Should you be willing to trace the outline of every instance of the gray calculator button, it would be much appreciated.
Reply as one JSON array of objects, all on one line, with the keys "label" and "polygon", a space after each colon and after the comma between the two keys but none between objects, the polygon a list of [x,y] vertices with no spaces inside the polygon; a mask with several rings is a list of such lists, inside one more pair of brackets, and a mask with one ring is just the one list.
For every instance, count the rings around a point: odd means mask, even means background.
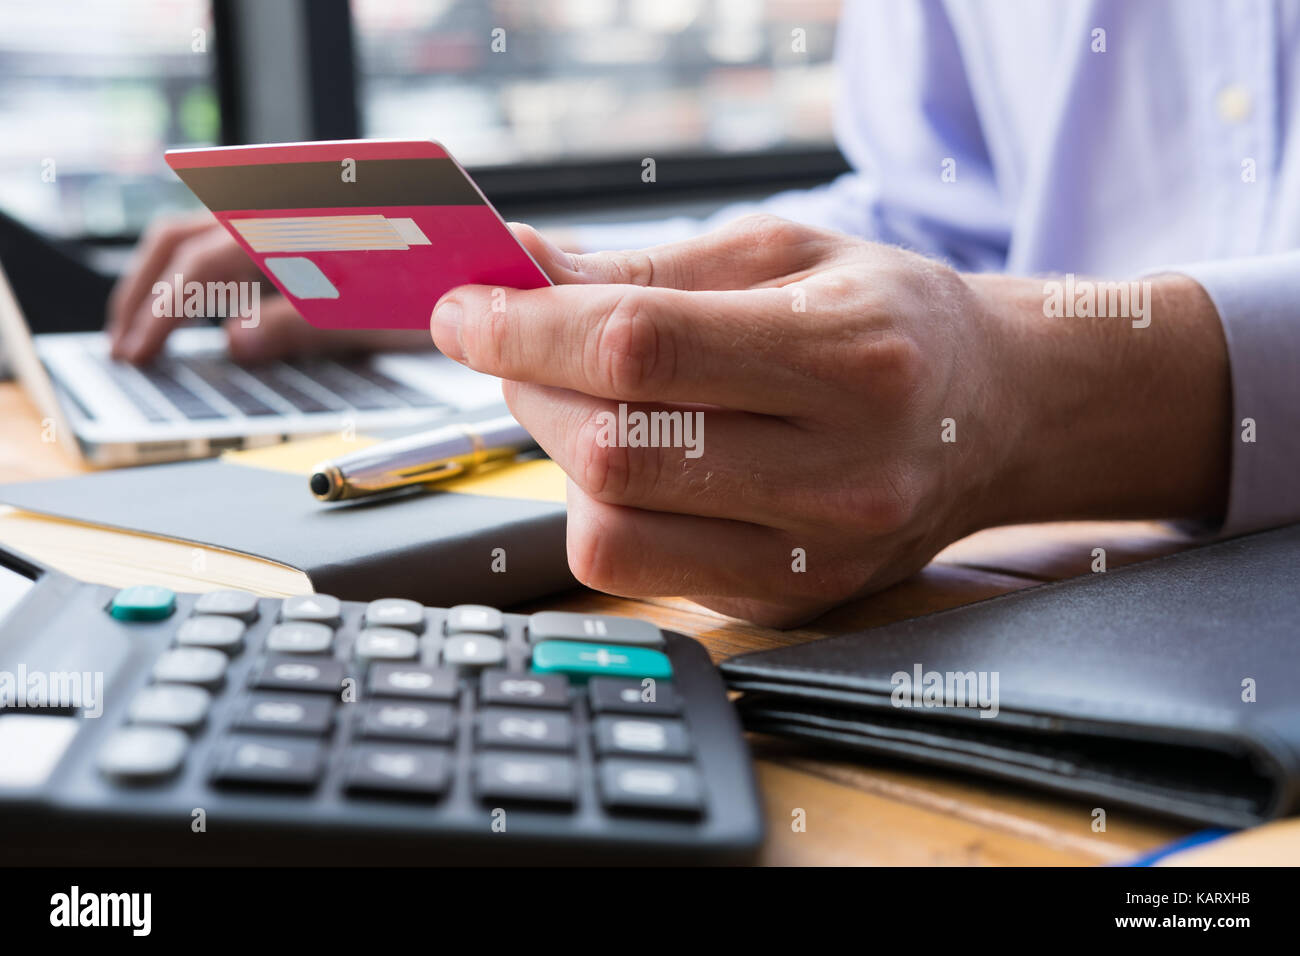
[{"label": "gray calculator button", "polygon": [[574,761],[567,757],[548,755],[490,753],[480,755],[476,763],[475,784],[478,795],[485,800],[516,800],[524,802],[536,801],[569,804],[574,803],[576,792],[576,774]]},{"label": "gray calculator button", "polygon": [[457,675],[454,670],[446,668],[414,666],[386,663],[377,663],[371,669],[369,677],[369,693],[378,697],[398,697],[437,700],[452,700],[457,697],[459,688]]},{"label": "gray calculator button", "polygon": [[380,791],[422,796],[438,796],[448,789],[451,779],[451,763],[447,752],[440,748],[368,745],[355,748],[345,776],[345,788],[349,791]]},{"label": "gray calculator button", "polygon": [[375,600],[368,604],[365,611],[364,622],[365,627],[392,627],[405,628],[417,632],[422,630],[424,625],[424,607],[413,600],[393,598]]},{"label": "gray calculator button", "polygon": [[446,621],[446,634],[455,634],[468,632],[500,636],[504,634],[504,618],[501,612],[495,608],[479,605],[459,605],[449,609]]},{"label": "gray calculator button", "polygon": [[166,725],[188,730],[198,727],[206,718],[212,699],[210,694],[200,687],[178,684],[160,684],[142,688],[129,704],[128,715],[131,722],[137,724]]},{"label": "gray calculator button", "polygon": [[455,728],[454,715],[451,706],[440,704],[427,704],[404,701],[392,701],[366,705],[362,713],[360,731],[361,736],[371,738],[393,738],[425,742],[444,742],[452,740]]},{"label": "gray calculator button", "polygon": [[479,719],[479,742],[486,747],[506,747],[520,749],[534,749],[566,750],[571,748],[573,741],[573,729],[569,714],[536,710],[487,708],[481,712]]},{"label": "gray calculator button", "polygon": [[410,631],[397,628],[381,627],[361,630],[354,647],[354,657],[361,662],[380,660],[413,660],[418,656],[418,639]]},{"label": "gray calculator button", "polygon": [[522,673],[505,670],[487,670],[482,673],[480,688],[480,699],[483,704],[500,704],[536,707],[567,707],[569,700],[569,683],[563,675]]},{"label": "gray calculator button", "polygon": [[647,621],[630,618],[551,611],[532,614],[528,622],[530,640],[535,644],[544,640],[563,640],[662,648],[666,642],[659,628]]},{"label": "gray calculator button", "polygon": [[588,687],[592,709],[597,712],[639,713],[646,714],[674,714],[679,712],[680,706],[675,690],[671,683],[664,681],[640,681],[631,679],[607,677],[592,677]]},{"label": "gray calculator button", "polygon": [[218,784],[252,784],[293,788],[307,788],[315,785],[321,777],[324,763],[324,750],[318,742],[260,740],[250,739],[230,739],[219,759],[213,778]]},{"label": "gray calculator button", "polygon": [[188,744],[187,735],[172,727],[127,727],[114,732],[104,744],[98,755],[98,767],[104,774],[125,781],[143,781],[163,778],[176,772],[182,764]]},{"label": "gray calculator button", "polygon": [[194,609],[195,614],[223,615],[238,618],[249,623],[258,617],[258,596],[250,592],[238,590],[217,590],[200,595],[195,602]]},{"label": "gray calculator button", "polygon": [[266,660],[252,681],[252,687],[260,689],[295,690],[336,694],[340,691],[345,674],[343,663],[334,659],[313,658],[273,657]]},{"label": "gray calculator button", "polygon": [[156,661],[153,670],[153,678],[160,683],[181,683],[212,687],[222,683],[227,665],[227,657],[219,651],[200,647],[183,647],[163,652]]},{"label": "gray calculator button", "polygon": [[207,615],[197,615],[183,621],[178,629],[176,640],[178,645],[208,647],[234,654],[241,648],[246,626],[239,618],[231,616]]},{"label": "gray calculator button", "polygon": [[447,639],[443,647],[442,657],[445,664],[454,666],[475,667],[488,667],[500,664],[504,658],[504,642],[498,638],[482,634],[459,634]]},{"label": "gray calculator button", "polygon": [[680,720],[668,720],[628,716],[600,715],[595,722],[595,735],[598,752],[604,754],[684,757],[690,754],[689,742],[685,726]]},{"label": "gray calculator button", "polygon": [[329,595],[314,594],[285,598],[281,606],[281,621],[308,621],[333,625],[339,623],[341,616],[341,604],[337,598]]},{"label": "gray calculator button", "polygon": [[316,654],[328,652],[332,648],[334,635],[333,629],[323,624],[306,622],[295,622],[275,625],[270,631],[266,640],[266,650],[273,653],[304,654]]},{"label": "gray calculator button", "polygon": [[247,702],[235,725],[238,729],[320,735],[327,733],[331,727],[333,719],[333,705],[330,700],[318,696],[298,695],[258,695]]},{"label": "gray calculator button", "polygon": [[692,765],[663,761],[656,762],[621,759],[608,759],[600,763],[599,778],[602,801],[606,806],[619,809],[665,810],[680,812],[698,812],[702,804],[702,790],[698,775]]}]

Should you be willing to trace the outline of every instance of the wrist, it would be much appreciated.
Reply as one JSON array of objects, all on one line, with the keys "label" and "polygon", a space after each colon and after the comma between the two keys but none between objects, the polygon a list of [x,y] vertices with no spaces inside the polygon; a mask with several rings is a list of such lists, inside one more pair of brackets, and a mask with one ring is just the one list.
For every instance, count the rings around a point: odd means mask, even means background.
[{"label": "wrist", "polygon": [[[982,497],[981,520],[985,525],[1077,518],[1212,518],[1221,515],[1227,487],[1231,399],[1226,345],[1215,308],[1202,288],[1188,277],[1171,274],[1127,284],[1134,296],[1127,309],[1113,299],[1090,310],[1077,296],[1087,297],[1081,283],[996,276],[964,277],[984,306],[984,336],[996,366],[990,412],[1000,427],[988,430],[999,444]],[[1101,310],[1108,317],[1086,315]]]}]

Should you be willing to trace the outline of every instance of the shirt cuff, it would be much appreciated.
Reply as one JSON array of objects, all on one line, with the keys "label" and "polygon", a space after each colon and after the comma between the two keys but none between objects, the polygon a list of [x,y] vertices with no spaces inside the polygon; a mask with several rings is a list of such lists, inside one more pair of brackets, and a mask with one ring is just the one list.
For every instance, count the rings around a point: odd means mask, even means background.
[{"label": "shirt cuff", "polygon": [[1219,535],[1238,535],[1300,520],[1300,250],[1282,254],[1202,263],[1166,270],[1188,275],[1204,288],[1217,309],[1223,326],[1230,365],[1233,410],[1230,483],[1227,510]]}]

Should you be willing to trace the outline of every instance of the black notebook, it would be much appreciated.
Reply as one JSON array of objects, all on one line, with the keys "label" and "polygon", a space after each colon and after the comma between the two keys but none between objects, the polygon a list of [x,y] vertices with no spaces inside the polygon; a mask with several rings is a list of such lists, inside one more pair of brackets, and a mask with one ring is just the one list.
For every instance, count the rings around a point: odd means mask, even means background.
[{"label": "black notebook", "polygon": [[733,658],[722,665],[748,729],[981,774],[1086,798],[1101,807],[1120,804],[1213,825],[1244,826],[1300,811],[1300,524],[1218,543],[1112,571],[1048,584],[971,605],[862,632]]}]

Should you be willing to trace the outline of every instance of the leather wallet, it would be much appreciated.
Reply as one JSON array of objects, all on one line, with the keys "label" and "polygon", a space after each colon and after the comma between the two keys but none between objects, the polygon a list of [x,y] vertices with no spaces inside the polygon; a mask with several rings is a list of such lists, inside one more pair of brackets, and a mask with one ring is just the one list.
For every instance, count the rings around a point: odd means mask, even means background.
[{"label": "leather wallet", "polygon": [[1200,823],[1239,827],[1300,811],[1300,524],[1226,541],[1106,572],[1052,583],[884,627],[729,659],[721,668],[731,688],[742,692],[737,704],[747,729],[989,776],[1096,801],[1095,806],[1124,805]]}]

